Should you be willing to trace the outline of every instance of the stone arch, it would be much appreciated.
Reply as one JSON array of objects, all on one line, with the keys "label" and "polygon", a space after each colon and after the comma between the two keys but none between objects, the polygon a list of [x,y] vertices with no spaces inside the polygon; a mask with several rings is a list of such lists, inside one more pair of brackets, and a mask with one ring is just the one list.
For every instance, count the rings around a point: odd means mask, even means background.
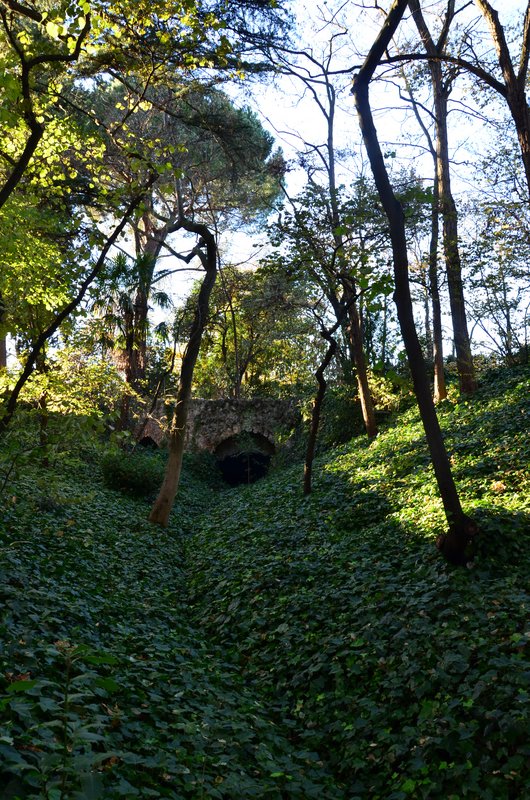
[{"label": "stone arch", "polygon": [[213,401],[194,399],[190,405],[190,412],[186,434],[186,446],[192,450],[206,450],[213,453],[220,444],[231,437],[251,434],[264,437],[274,446],[281,435],[295,425],[299,417],[299,412],[294,403],[287,401],[255,398],[243,400],[228,399]]}]

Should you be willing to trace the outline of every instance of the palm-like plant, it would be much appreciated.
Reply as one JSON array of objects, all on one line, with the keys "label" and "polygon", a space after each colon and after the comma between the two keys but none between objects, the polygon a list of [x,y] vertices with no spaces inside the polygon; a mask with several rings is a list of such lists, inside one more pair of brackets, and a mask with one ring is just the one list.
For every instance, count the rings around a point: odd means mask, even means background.
[{"label": "palm-like plant", "polygon": [[[148,354],[149,320],[149,312],[155,307],[165,309],[171,305],[171,299],[166,292],[156,287],[157,283],[165,277],[166,271],[155,272],[151,256],[142,253],[135,258],[120,252],[110,263],[105,276],[105,281],[100,283],[100,290],[104,287],[106,292],[97,295],[92,304],[92,309],[96,317],[97,337],[104,351],[111,351],[113,356],[123,371],[129,388],[134,393],[141,394],[145,386],[146,371]],[[131,392],[125,394],[122,410],[122,425],[127,426],[129,415],[129,399]]]}]

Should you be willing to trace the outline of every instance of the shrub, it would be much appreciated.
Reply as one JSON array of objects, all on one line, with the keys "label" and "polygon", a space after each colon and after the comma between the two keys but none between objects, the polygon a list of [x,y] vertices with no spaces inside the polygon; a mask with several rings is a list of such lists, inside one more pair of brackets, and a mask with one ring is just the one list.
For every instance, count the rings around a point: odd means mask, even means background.
[{"label": "shrub", "polygon": [[353,386],[328,386],[324,400],[319,438],[319,443],[322,447],[326,448],[347,442],[355,436],[362,434],[364,430],[362,414],[359,399]]},{"label": "shrub", "polygon": [[153,454],[138,450],[122,450],[116,449],[105,452],[101,464],[104,482],[107,487],[129,494],[137,496],[149,496],[159,488],[163,478],[164,466],[158,454]]}]

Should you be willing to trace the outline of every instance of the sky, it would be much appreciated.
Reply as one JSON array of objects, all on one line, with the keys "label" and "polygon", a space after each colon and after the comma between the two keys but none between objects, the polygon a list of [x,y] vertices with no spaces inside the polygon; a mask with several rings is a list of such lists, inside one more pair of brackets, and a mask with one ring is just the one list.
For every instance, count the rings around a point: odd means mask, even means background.
[{"label": "sky", "polygon": [[[244,92],[239,97],[257,111],[265,127],[273,134],[294,168],[303,140],[312,144],[323,144],[326,133],[324,120],[320,111],[308,92],[303,92],[299,81],[283,77],[266,85],[250,85],[247,97]],[[495,147],[495,130],[478,117],[472,118],[468,112],[469,106],[476,106],[464,81],[459,81],[452,93],[450,144],[453,161],[453,189],[458,201],[466,202],[477,181],[476,159],[484,156],[489,148]],[[425,153],[424,140],[410,112],[404,112],[396,88],[396,78],[389,76],[389,80],[374,82],[370,91],[376,124],[384,149],[391,151],[399,147],[400,160],[412,167],[431,186],[433,168],[431,156]],[[345,2],[341,5],[345,14],[359,13],[357,17],[348,19],[344,35],[339,38],[333,60],[336,69],[347,71],[362,63],[384,20],[384,14],[373,10],[374,3],[366,0],[362,3]],[[361,143],[351,90],[351,72],[337,78],[340,87],[336,126],[337,151],[351,150],[350,158],[339,158],[340,180],[346,184],[361,170],[369,172]],[[304,36],[315,55],[325,52],[331,35],[339,31],[338,25],[325,24],[323,20],[333,17],[332,11],[338,4],[330,1],[319,4],[299,1],[295,3]],[[520,0],[491,0],[505,26],[510,21],[522,22],[527,3]],[[305,182],[304,170],[293,168],[287,179],[288,191],[293,195],[302,188]],[[260,237],[232,237],[235,252],[241,258]],[[404,51],[409,50],[404,41],[409,35],[417,47],[418,37],[416,29],[404,24],[398,33]],[[458,19],[464,25],[466,13],[482,22],[478,9],[469,7]],[[429,25],[435,26],[428,10],[438,4],[425,2],[422,6]],[[494,57],[490,36],[484,28],[483,42]],[[501,102],[496,112],[500,120],[505,112]],[[485,112],[489,117],[494,111],[490,104]],[[410,140],[407,149],[402,144],[406,137]],[[335,19],[335,24],[341,20],[340,13]],[[355,7],[365,5],[364,11]],[[445,324],[449,333],[449,319]]]},{"label": "sky", "polygon": [[[293,195],[302,189],[306,180],[304,171],[297,166],[298,154],[304,141],[313,144],[323,144],[326,132],[323,115],[308,92],[303,93],[299,80],[285,77],[258,83],[250,80],[238,86],[225,88],[239,105],[248,105],[256,111],[264,126],[274,135],[277,146],[281,147],[291,167],[287,177],[288,192]],[[363,152],[351,91],[351,68],[361,64],[385,17],[381,11],[374,11],[374,3],[369,0],[341,3],[344,15],[348,14],[343,35],[338,38],[333,58],[334,69],[346,72],[336,79],[340,88],[336,125],[339,179],[347,185],[361,169],[370,173]],[[341,8],[340,0],[318,3],[297,0],[294,4],[304,39],[314,55],[320,58],[322,52],[326,52],[330,36],[339,32],[342,12],[333,17],[333,9]],[[406,115],[398,106],[396,81],[373,83],[371,94],[376,124],[387,150],[395,149],[410,127],[410,114]],[[471,124],[468,117],[460,117],[461,124],[454,126],[451,132],[451,144],[456,164],[454,185],[457,193],[466,194],[471,179],[466,164],[470,158],[470,146],[475,149],[483,138],[484,126]],[[232,232],[221,240],[222,257],[228,262],[252,265],[264,254],[267,245],[263,232]],[[179,272],[164,288],[170,291],[177,306],[188,296],[192,284],[200,277],[200,272]],[[423,156],[422,142],[418,146],[400,150],[400,158],[407,152],[410,165],[415,167],[430,185],[432,181],[432,160]],[[526,3],[518,0],[496,0],[502,23],[514,12],[523,15]],[[171,266],[171,258],[164,259],[164,268]],[[425,2],[423,6],[426,10],[434,4]],[[348,158],[341,156],[347,151],[352,152]]]}]

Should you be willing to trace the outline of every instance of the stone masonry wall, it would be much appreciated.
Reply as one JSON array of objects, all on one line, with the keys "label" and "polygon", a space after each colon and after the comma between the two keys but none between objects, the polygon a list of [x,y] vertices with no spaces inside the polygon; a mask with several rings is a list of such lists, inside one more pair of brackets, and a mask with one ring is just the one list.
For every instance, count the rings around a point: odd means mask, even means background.
[{"label": "stone masonry wall", "polygon": [[[230,437],[244,432],[259,434],[266,438],[273,444],[277,443],[280,436],[293,428],[301,415],[293,402],[265,399],[236,400],[232,399],[214,400],[193,399],[190,405],[186,435],[186,450],[214,452],[219,444]],[[163,444],[166,437],[167,420],[161,403],[152,418],[148,420],[141,433],[139,438],[149,437],[159,445]]]}]

